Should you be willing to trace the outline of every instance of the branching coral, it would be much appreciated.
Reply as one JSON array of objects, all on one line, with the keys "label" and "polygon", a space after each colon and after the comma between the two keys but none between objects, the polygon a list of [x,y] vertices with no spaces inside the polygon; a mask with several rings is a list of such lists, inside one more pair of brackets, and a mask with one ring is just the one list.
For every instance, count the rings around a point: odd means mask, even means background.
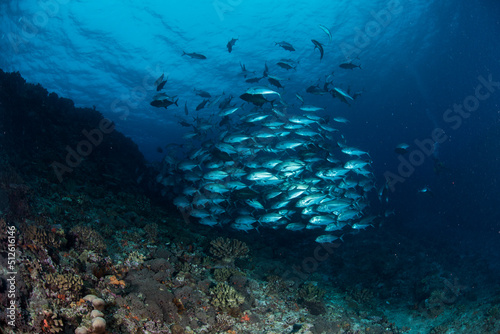
[{"label": "branching coral", "polygon": [[244,276],[245,274],[244,273],[232,268],[218,268],[214,270],[214,277],[216,281],[221,282],[227,281],[232,275],[240,275]]},{"label": "branching coral", "polygon": [[240,294],[232,287],[226,282],[222,282],[224,283],[219,283],[213,288],[209,290],[212,296],[211,304],[223,310],[228,310],[237,307],[244,302],[244,297]]},{"label": "branching coral", "polygon": [[298,291],[299,301],[306,306],[311,314],[315,315],[319,315],[325,313],[326,311],[323,301],[323,296],[325,295],[325,291],[311,283],[309,283],[302,286]]},{"label": "branching coral", "polygon": [[44,311],[40,313],[37,317],[34,322],[34,326],[38,333],[58,333],[63,331],[63,321],[59,319],[57,314],[51,311],[44,310]]},{"label": "branching coral", "polygon": [[298,297],[306,301],[322,301],[325,293],[325,291],[321,289],[312,283],[310,283],[303,285],[298,291]]},{"label": "branching coral", "polygon": [[80,292],[83,286],[83,280],[79,276],[68,273],[69,274],[50,274],[46,275],[45,279],[45,283],[48,288],[54,292],[56,292],[58,296],[64,295],[66,299],[77,300]]},{"label": "branching coral", "polygon": [[36,249],[51,247],[58,249],[62,243],[66,241],[64,238],[52,232],[46,231],[33,225],[23,227],[24,244],[29,247],[38,248]]},{"label": "branching coral", "polygon": [[83,250],[91,250],[97,252],[101,252],[106,250],[106,244],[102,236],[92,228],[85,226],[75,226],[70,232],[76,239],[77,247]]},{"label": "branching coral", "polygon": [[240,241],[236,239],[232,239],[220,237],[210,242],[211,246],[210,250],[211,254],[221,259],[224,263],[229,264],[233,264],[236,258],[243,258],[248,256],[249,249],[245,243]]}]

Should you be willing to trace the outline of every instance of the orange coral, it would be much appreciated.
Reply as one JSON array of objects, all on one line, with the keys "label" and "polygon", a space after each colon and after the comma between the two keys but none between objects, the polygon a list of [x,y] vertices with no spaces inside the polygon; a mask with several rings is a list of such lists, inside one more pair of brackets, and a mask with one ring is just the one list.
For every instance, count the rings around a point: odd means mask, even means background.
[{"label": "orange coral", "polygon": [[109,283],[112,285],[119,286],[123,288],[125,288],[126,284],[123,280],[118,280],[115,275],[113,275],[109,277]]}]

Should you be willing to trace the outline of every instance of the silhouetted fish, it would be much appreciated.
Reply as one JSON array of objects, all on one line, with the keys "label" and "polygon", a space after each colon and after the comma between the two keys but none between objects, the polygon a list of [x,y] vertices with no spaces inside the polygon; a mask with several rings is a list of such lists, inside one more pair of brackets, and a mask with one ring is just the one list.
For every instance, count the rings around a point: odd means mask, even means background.
[{"label": "silhouetted fish", "polygon": [[324,54],[324,50],[322,44],[319,42],[313,39],[311,40],[315,46],[315,49],[318,48],[320,52],[320,60],[322,59]]},{"label": "silhouetted fish", "polygon": [[294,47],[289,43],[284,41],[280,42],[275,42],[275,45],[278,45],[284,49],[290,51],[295,51]]},{"label": "silhouetted fish", "polygon": [[183,52],[182,56],[186,55],[194,59],[207,59],[206,56],[202,55],[203,54],[193,53],[195,52],[191,53],[187,53],[183,51]]},{"label": "silhouetted fish", "polygon": [[227,48],[229,53],[233,52],[232,51],[232,49],[238,39],[236,39],[232,38],[227,44]]}]

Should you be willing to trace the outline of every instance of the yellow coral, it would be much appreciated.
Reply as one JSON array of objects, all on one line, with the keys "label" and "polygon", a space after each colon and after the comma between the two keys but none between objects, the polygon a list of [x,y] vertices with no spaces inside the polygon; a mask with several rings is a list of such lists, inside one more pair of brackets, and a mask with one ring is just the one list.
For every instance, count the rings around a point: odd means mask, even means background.
[{"label": "yellow coral", "polygon": [[219,283],[213,288],[209,290],[212,296],[211,304],[223,310],[228,310],[228,309],[237,307],[244,302],[244,297],[240,294],[232,287],[226,282]]}]

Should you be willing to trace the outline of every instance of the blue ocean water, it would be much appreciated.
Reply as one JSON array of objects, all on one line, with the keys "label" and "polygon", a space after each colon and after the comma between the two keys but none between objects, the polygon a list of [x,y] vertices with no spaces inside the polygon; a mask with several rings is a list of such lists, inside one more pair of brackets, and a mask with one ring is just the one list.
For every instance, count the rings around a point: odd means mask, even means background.
[{"label": "blue ocean water", "polygon": [[[387,224],[412,238],[427,239],[454,245],[466,254],[476,253],[487,258],[492,268],[500,269],[500,186],[498,178],[500,144],[500,3],[492,0],[455,1],[393,0],[377,1],[263,1],[255,0],[173,1],[19,0],[0,2],[0,68],[6,71],[19,71],[28,82],[39,83],[48,90],[73,100],[77,106],[94,106],[115,123],[118,130],[133,139],[150,162],[160,161],[164,156],[156,150],[170,143],[185,143],[182,135],[189,130],[178,124],[180,120],[191,120],[194,115],[209,116],[215,109],[194,110],[203,99],[195,94],[194,89],[206,90],[215,96],[223,93],[237,97],[251,87],[242,75],[240,63],[260,77],[266,63],[283,81],[282,97],[286,101],[297,101],[295,94],[299,92],[309,104],[324,107],[328,115],[347,117],[351,122],[341,130],[349,144],[369,152],[379,188],[388,183],[387,202],[374,201],[373,206],[396,211]],[[363,93],[349,106],[327,96],[307,95],[305,88],[324,81],[330,74],[341,89]],[[156,92],[154,82],[163,73],[169,78],[164,90],[179,98],[179,107],[154,108],[149,103]],[[298,62],[296,70],[284,71],[275,65],[281,58],[291,58]],[[410,144],[408,153],[400,156],[393,151],[402,142]],[[183,52],[201,53],[208,58],[202,61],[183,56]],[[323,60],[311,40],[316,39],[325,45]],[[297,51],[289,52],[274,43],[283,41],[291,43]],[[338,67],[340,63],[351,62],[362,66],[349,71]],[[225,45],[233,38],[238,39],[230,54]],[[433,136],[443,138],[441,143],[428,145]],[[332,41],[319,25],[329,28]],[[190,111],[185,116],[184,103]],[[421,192],[426,187],[432,191]]]},{"label": "blue ocean water", "polygon": [[[307,95],[307,102],[325,107],[329,113],[348,116],[351,122],[344,134],[352,143],[370,151],[376,173],[382,179],[385,171],[395,172],[399,162],[392,149],[399,143],[429,138],[434,127],[442,127],[450,139],[439,145],[439,158],[455,175],[437,177],[432,173],[433,160],[428,157],[403,184],[398,184],[400,210],[409,215],[428,210],[415,195],[417,188],[429,185],[436,193],[434,201],[443,200],[441,213],[458,224],[474,227],[482,223],[479,198],[485,197],[489,208],[496,207],[495,197],[487,194],[498,187],[479,187],[479,180],[495,181],[495,176],[487,176],[492,169],[493,151],[481,154],[471,146],[480,144],[489,128],[499,121],[498,98],[494,92],[455,130],[442,119],[446,111],[473,93],[481,77],[497,80],[499,42],[497,38],[499,5],[493,1],[338,1],[329,3],[299,0],[292,5],[283,2],[231,1],[168,2],[62,1],[38,2],[25,0],[0,3],[1,39],[0,67],[6,71],[18,71],[30,82],[40,83],[49,90],[74,100],[77,106],[94,106],[117,124],[117,128],[135,141],[149,161],[161,160],[156,148],[171,142],[179,142],[184,129],[176,123],[184,112],[182,107],[163,110],[153,108],[148,103],[154,93],[153,81],[163,72],[168,78],[167,90],[192,111],[202,100],[194,94],[193,87],[217,94],[224,93],[238,95],[249,87],[240,74],[240,62],[250,71],[261,72],[265,63],[272,64],[283,58],[292,58],[300,62],[297,70],[279,74],[287,79],[283,96],[289,99],[333,72],[337,83],[363,92],[363,96],[350,107],[323,97]],[[205,53],[208,59],[201,62],[181,56],[183,51]],[[342,70],[337,65],[352,60],[362,65],[362,70]],[[324,60],[319,61],[319,52],[314,49],[311,38],[326,44]],[[274,44],[283,40],[291,43],[298,51],[288,52]],[[226,44],[232,38],[238,38],[232,53],[227,53]],[[319,27],[320,23],[332,32],[332,41]],[[455,206],[465,211],[457,219]]]}]

